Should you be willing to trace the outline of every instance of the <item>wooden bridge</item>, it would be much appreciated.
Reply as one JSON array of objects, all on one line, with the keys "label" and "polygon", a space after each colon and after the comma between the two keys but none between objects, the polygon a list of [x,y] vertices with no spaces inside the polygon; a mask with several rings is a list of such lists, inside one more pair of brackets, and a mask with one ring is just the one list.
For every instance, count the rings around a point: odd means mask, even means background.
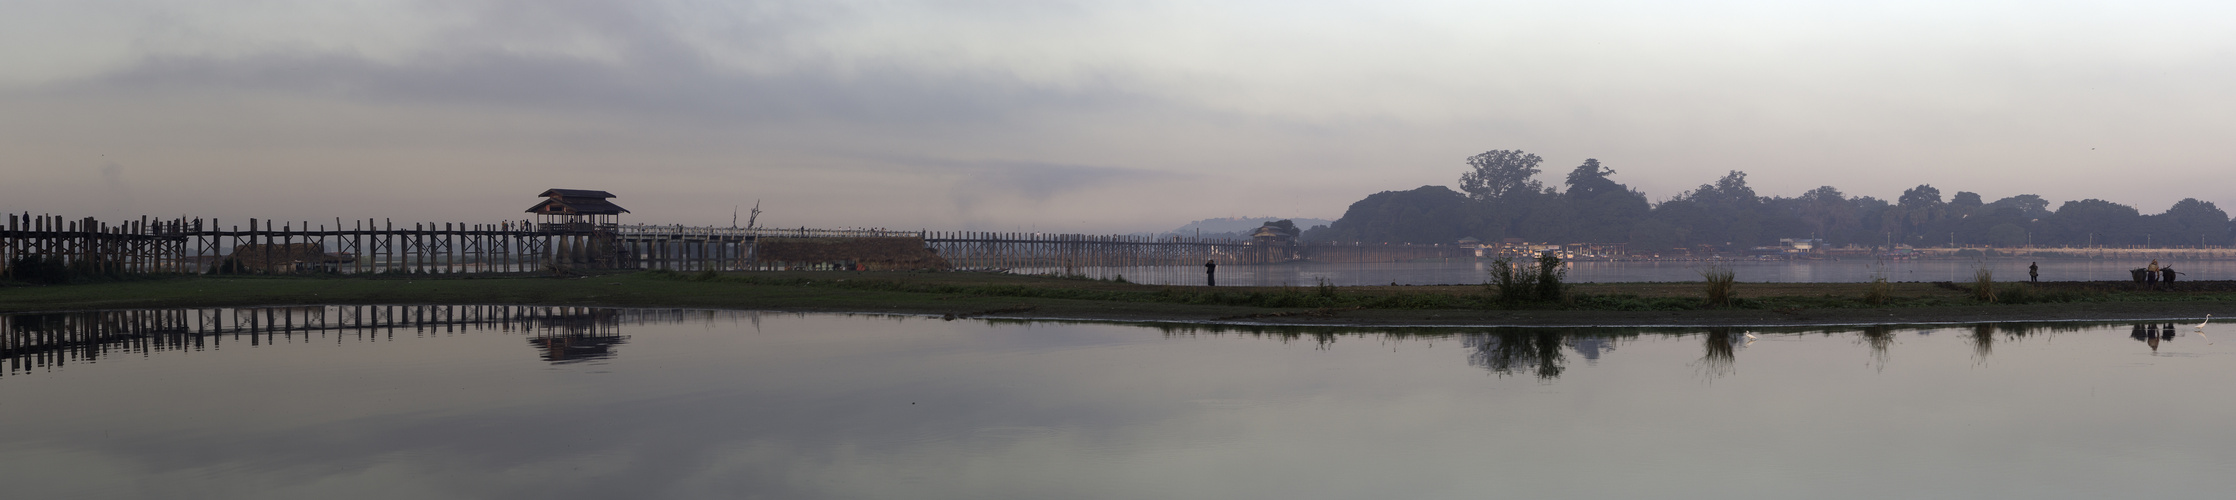
[{"label": "wooden bridge", "polygon": [[389,220],[276,221],[249,219],[244,227],[210,219],[142,219],[114,223],[49,215],[10,214],[0,233],[0,271],[31,272],[26,266],[48,266],[80,273],[133,274],[162,273],[520,273],[583,269],[748,270],[785,269],[863,269],[866,259],[848,254],[795,256],[763,251],[762,246],[779,242],[905,240],[911,248],[927,249],[949,268],[992,269],[1099,277],[1128,268],[1192,266],[1211,261],[1223,264],[1257,264],[1306,260],[1326,262],[1380,262],[1472,256],[1468,248],[1450,245],[1297,244],[1276,242],[1125,235],[696,227],[679,225],[540,223],[523,220],[481,224],[447,222],[398,225]]}]

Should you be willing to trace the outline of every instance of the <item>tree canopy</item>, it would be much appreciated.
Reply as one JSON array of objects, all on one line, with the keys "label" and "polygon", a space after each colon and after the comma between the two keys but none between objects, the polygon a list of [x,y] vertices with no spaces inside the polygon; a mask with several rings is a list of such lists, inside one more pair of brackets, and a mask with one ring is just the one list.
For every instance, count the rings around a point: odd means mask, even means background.
[{"label": "tree canopy", "polygon": [[1541,183],[1532,179],[1540,172],[1538,166],[1542,160],[1539,156],[1516,150],[1494,150],[1469,157],[1465,160],[1471,169],[1463,174],[1460,180],[1461,189],[1476,200],[1488,200],[1520,192],[1534,192],[1542,187]]}]

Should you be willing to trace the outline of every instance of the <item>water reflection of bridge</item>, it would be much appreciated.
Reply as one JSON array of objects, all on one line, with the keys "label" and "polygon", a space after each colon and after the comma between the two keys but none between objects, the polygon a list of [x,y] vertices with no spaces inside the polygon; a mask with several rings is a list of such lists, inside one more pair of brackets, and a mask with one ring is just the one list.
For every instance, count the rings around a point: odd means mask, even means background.
[{"label": "water reflection of bridge", "polygon": [[473,332],[523,333],[542,359],[558,364],[608,358],[629,338],[619,333],[622,324],[679,323],[704,320],[718,311],[667,309],[621,309],[578,307],[467,305],[393,305],[389,306],[323,306],[92,311],[34,314],[0,315],[0,361],[10,374],[129,355],[146,355],[157,352],[217,350],[229,344],[254,346],[328,339],[335,341],[393,341],[399,332],[421,337]]}]

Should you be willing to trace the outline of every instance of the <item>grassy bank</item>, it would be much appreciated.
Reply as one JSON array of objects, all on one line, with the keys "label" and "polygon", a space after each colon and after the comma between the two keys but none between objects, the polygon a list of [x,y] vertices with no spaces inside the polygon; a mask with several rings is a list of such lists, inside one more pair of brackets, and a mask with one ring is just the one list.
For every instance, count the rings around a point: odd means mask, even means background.
[{"label": "grassy bank", "polygon": [[1737,283],[1724,306],[1708,307],[1703,283],[1573,284],[1556,300],[1507,301],[1484,286],[1250,287],[1200,287],[1149,285],[1082,279],[978,273],[840,272],[673,273],[643,272],[573,277],[436,275],[432,276],[324,277],[187,276],[83,285],[0,286],[0,312],[133,308],[321,304],[521,304],[715,308],[906,313],[959,316],[1022,316],[1087,319],[1365,324],[1784,324],[2157,318],[2203,316],[2236,303],[2236,287],[2199,286],[2197,291],[2143,291],[2096,283],[1996,284],[1992,293],[1981,294],[1968,283]]}]

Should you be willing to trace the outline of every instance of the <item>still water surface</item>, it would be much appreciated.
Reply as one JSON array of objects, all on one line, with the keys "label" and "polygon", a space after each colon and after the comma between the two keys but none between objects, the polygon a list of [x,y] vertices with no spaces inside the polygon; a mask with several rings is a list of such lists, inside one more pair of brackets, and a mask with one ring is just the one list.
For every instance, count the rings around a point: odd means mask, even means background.
[{"label": "still water surface", "polygon": [[0,480],[11,498],[1332,498],[2208,498],[2236,489],[2236,342],[2236,327],[2193,325],[1981,326],[1790,331],[1583,329],[1397,330],[1356,331],[960,321],[907,317],[656,310],[477,308],[331,308],[94,312],[7,317],[0,395]]}]

